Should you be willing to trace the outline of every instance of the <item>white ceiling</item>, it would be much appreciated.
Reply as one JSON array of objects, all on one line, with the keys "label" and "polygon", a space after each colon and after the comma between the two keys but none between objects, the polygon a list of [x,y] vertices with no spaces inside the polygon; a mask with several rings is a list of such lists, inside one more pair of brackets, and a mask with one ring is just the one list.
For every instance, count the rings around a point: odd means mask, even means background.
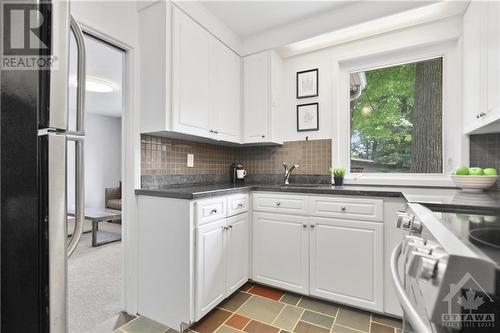
[{"label": "white ceiling", "polygon": [[319,14],[325,11],[329,11],[343,7],[347,5],[353,4],[357,1],[200,1],[205,7],[208,10],[241,38],[243,38],[285,25],[303,19]]},{"label": "white ceiling", "polygon": [[[87,77],[93,77],[110,83],[114,89],[112,92],[96,92],[86,91],[86,112],[93,113],[109,116],[118,117],[122,117],[122,80],[123,52],[107,44],[101,42],[91,37],[85,36],[85,40],[87,53],[86,56],[87,60],[86,63]],[[70,47],[71,56],[70,65],[70,110],[74,109],[76,94],[76,90],[74,82],[76,81],[76,47],[74,39],[72,37]]]}]

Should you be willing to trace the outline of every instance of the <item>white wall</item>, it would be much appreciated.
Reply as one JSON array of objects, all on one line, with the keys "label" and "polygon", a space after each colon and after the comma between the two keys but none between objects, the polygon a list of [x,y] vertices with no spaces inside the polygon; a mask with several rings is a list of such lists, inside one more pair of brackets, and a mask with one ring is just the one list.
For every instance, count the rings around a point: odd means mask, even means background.
[{"label": "white wall", "polygon": [[[353,60],[363,57],[373,56],[388,52],[407,49],[413,47],[433,44],[460,38],[460,19],[455,18],[389,33],[328,48],[322,50],[284,59],[284,82],[283,105],[275,123],[275,128],[277,139],[282,141],[303,140],[307,135],[311,139],[320,139],[335,138],[336,132],[335,126],[339,107],[337,103],[339,99],[339,93],[337,85],[339,77],[339,68],[342,62]],[[296,132],[296,104],[319,102],[320,127],[319,131],[301,132]],[[296,99],[296,72],[315,68],[319,68],[319,96],[314,98]]]},{"label": "white wall", "polygon": [[86,207],[100,208],[104,208],[104,189],[108,187],[117,187],[121,178],[121,118],[90,113],[87,114],[85,150],[85,203]]}]

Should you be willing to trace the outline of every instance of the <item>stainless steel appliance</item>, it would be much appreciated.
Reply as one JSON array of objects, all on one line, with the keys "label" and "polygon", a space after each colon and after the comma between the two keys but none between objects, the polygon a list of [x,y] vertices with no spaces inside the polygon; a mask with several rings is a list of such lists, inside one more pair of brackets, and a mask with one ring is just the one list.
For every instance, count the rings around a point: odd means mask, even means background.
[{"label": "stainless steel appliance", "polygon": [[[21,58],[28,54],[35,59],[51,56],[55,66],[47,68],[36,67],[1,69],[1,170],[1,331],[6,332],[67,332],[66,308],[67,296],[67,257],[73,253],[82,234],[84,214],[84,173],[85,97],[85,46],[82,32],[77,23],[70,15],[69,1],[41,1],[15,4],[18,13],[23,13],[24,17],[40,19],[35,30],[31,21],[23,21],[21,16],[11,15],[10,26],[2,23],[4,37],[10,35],[10,44],[19,48],[12,53]],[[78,64],[76,126],[74,130],[69,129],[68,101],[69,41],[71,31],[75,36],[78,48]],[[67,142],[75,142],[75,186],[75,228],[69,240],[67,230]],[[21,48],[37,38],[41,40],[36,49],[30,44],[28,51],[38,50],[34,55]],[[12,29],[24,29],[25,33],[14,33]],[[3,12],[13,9],[2,4]],[[24,38],[30,35],[30,41]],[[8,57],[4,50],[3,57]]]},{"label": "stainless steel appliance", "polygon": [[428,333],[441,332],[500,332],[500,237],[500,210],[480,211],[445,210],[434,207],[430,209],[418,204],[409,204],[406,211],[398,214],[397,226],[405,232],[401,243],[394,250],[391,260],[391,273],[395,290],[404,312],[404,332]]}]

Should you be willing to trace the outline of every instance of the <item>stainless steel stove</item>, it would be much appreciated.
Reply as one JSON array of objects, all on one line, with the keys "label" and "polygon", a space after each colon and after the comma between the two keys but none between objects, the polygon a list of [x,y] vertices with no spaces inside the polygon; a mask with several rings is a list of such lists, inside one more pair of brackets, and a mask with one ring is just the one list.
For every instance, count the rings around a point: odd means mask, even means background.
[{"label": "stainless steel stove", "polygon": [[392,255],[391,268],[394,286],[404,312],[404,332],[428,333],[443,332],[500,332],[500,212],[496,211],[467,211],[455,210],[441,211],[435,207],[430,209],[418,204],[409,204],[405,212],[399,213],[397,226],[406,231],[401,243],[395,249]]}]

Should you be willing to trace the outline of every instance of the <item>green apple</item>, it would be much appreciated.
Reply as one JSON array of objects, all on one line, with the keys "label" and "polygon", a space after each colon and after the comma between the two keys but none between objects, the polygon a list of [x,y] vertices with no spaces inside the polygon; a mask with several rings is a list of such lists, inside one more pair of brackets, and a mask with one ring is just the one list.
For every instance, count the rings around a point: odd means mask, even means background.
[{"label": "green apple", "polygon": [[485,175],[492,176],[496,176],[497,174],[497,170],[494,168],[486,168],[483,170],[484,174]]},{"label": "green apple", "polygon": [[463,167],[458,167],[454,170],[454,174],[457,175],[469,175],[469,169],[466,167],[461,166]]},{"label": "green apple", "polygon": [[484,172],[482,168],[476,167],[471,167],[473,168],[469,168],[469,175],[477,176],[484,175]]}]

